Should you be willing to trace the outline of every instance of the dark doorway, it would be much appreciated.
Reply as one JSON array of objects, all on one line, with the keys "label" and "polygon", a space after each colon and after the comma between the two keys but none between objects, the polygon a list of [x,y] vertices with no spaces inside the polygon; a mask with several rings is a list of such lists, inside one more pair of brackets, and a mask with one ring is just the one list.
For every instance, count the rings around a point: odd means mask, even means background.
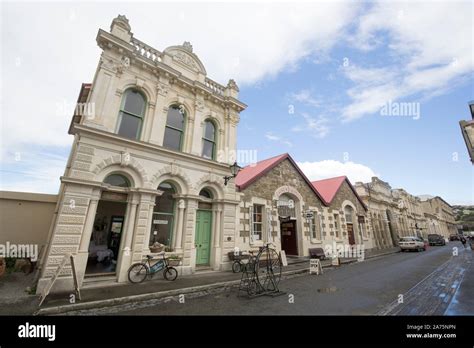
[{"label": "dark doorway", "polygon": [[282,248],[287,255],[298,255],[297,244],[297,238],[296,221],[290,220],[290,221],[282,222],[280,223],[281,231],[281,240]]},{"label": "dark doorway", "polygon": [[355,244],[355,239],[354,235],[353,224],[347,224],[348,238],[350,246]]},{"label": "dark doorway", "polygon": [[120,250],[120,243],[122,235],[125,230],[125,215],[127,203],[114,201],[100,200],[98,205],[89,247],[89,254],[86,269],[86,274],[90,275],[111,274],[115,274],[118,255]]}]

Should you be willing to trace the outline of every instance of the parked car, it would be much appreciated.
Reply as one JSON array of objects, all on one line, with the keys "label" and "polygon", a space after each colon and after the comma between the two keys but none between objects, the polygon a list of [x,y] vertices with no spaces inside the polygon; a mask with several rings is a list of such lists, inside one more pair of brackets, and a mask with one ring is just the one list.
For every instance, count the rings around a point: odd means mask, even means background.
[{"label": "parked car", "polygon": [[425,251],[426,249],[425,241],[421,238],[416,236],[410,236],[406,237],[402,237],[399,242],[399,245],[401,249],[401,251],[410,250]]},{"label": "parked car", "polygon": [[443,236],[436,234],[429,234],[428,237],[429,245],[431,246],[435,245],[439,245],[443,246],[447,243],[446,242]]},{"label": "parked car", "polygon": [[458,234],[451,234],[449,238],[450,241],[459,241],[460,239],[460,235]]}]

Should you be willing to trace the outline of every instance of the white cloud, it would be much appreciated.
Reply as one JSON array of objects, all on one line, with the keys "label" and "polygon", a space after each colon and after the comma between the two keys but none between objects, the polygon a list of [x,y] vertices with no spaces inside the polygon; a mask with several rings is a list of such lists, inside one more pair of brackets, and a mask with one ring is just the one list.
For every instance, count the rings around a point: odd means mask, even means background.
[{"label": "white cloud", "polygon": [[372,169],[365,165],[352,162],[342,162],[334,160],[322,160],[324,161],[310,162],[299,162],[298,165],[311,181],[346,175],[353,184],[358,181],[365,182],[369,182],[374,175],[380,177],[380,175],[376,174]]},{"label": "white cloud", "polygon": [[422,2],[388,2],[382,1],[373,4],[359,20],[355,36],[349,39],[353,45],[368,54],[375,49],[385,49],[394,60],[388,66],[378,67],[364,67],[353,64],[345,69],[345,75],[356,84],[346,92],[352,101],[342,110],[342,118],[347,121],[353,120],[378,111],[382,105],[391,100],[414,98],[425,99],[446,91],[464,81],[474,69],[472,50],[473,37],[472,30],[472,3],[467,1],[463,2],[436,1]]},{"label": "white cloud", "polygon": [[280,143],[289,147],[291,147],[294,145],[290,141],[274,134],[272,132],[268,132],[265,134],[265,138],[271,141],[274,141]]},{"label": "white cloud", "polygon": [[60,178],[64,173],[65,167],[67,160],[64,156],[54,155],[21,147],[21,151],[14,153],[7,152],[2,154],[2,169],[0,173],[0,190],[45,193],[58,193],[60,182]]},{"label": "white cloud", "polygon": [[328,125],[328,119],[320,116],[316,118],[311,116],[307,113],[300,113],[305,122],[304,126],[296,126],[291,129],[294,132],[309,132],[312,137],[319,138],[324,138],[328,134],[330,129]]},{"label": "white cloud", "polygon": [[300,102],[307,105],[314,107],[320,107],[322,105],[323,101],[321,97],[315,97],[310,89],[303,89],[298,92],[290,94],[289,98],[292,101]]},{"label": "white cloud", "polygon": [[[312,56],[325,55],[340,38],[343,30],[352,17],[357,4],[320,2],[316,4],[306,3],[208,3],[200,2],[188,3],[176,2],[142,3],[138,6],[133,2],[114,2],[112,7],[108,2],[41,2],[34,3],[7,2],[2,5],[1,20],[2,51],[1,128],[0,133],[2,152],[0,159],[3,167],[4,150],[14,152],[27,148],[33,149],[38,146],[64,149],[69,147],[73,139],[67,132],[79,91],[82,82],[92,82],[101,51],[95,40],[99,28],[109,30],[111,21],[119,14],[125,14],[129,20],[135,37],[155,48],[162,51],[167,47],[189,41],[193,44],[194,51],[203,62],[211,78],[223,84],[233,77],[239,85],[257,83],[282,71],[296,68],[301,59]],[[48,162],[39,160],[37,172],[48,170]],[[4,188],[21,187],[10,182],[2,184]],[[29,187],[36,187],[35,192],[43,186],[33,182]],[[287,146],[293,145],[288,140],[281,140]]]},{"label": "white cloud", "polygon": [[[339,39],[343,29],[352,17],[356,5],[340,2],[266,4],[262,3],[194,3],[184,6],[181,2],[132,4],[119,2],[111,6],[105,3],[41,3],[5,3],[2,16],[4,34],[2,39],[3,101],[2,111],[3,119],[2,131],[3,145],[11,147],[21,143],[61,146],[68,146],[73,138],[66,134],[81,82],[91,82],[99,59],[100,50],[94,40],[99,27],[108,30],[112,20],[118,13],[127,14],[135,37],[160,50],[190,40],[195,52],[202,60],[211,78],[224,84],[232,77],[241,85],[254,83],[295,65],[304,57],[329,50]],[[68,106],[64,111],[63,104]]]}]

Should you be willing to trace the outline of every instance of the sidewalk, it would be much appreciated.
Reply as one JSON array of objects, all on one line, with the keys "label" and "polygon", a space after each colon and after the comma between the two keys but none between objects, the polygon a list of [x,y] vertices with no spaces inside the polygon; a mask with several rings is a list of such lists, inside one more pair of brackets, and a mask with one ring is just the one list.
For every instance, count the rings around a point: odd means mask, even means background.
[{"label": "sidewalk", "polygon": [[452,300],[445,312],[444,315],[474,315],[474,298],[473,294],[474,290],[474,268],[473,264],[474,254],[474,250],[470,250],[466,249],[466,253],[470,254],[470,258],[463,264],[463,276],[461,280],[458,288],[454,295]]},{"label": "sidewalk", "polygon": [[[47,297],[41,308],[35,313],[38,315],[50,315],[66,313],[72,311],[111,306],[132,302],[156,299],[184,294],[214,290],[219,288],[224,289],[239,285],[241,277],[241,273],[223,272],[199,272],[189,276],[179,277],[176,281],[170,282],[163,279],[158,275],[152,280],[147,280],[140,284],[133,284],[127,283],[104,287],[91,287],[81,289],[81,301],[77,300],[73,305],[69,301],[72,292],[57,294],[52,294]],[[287,266],[283,268],[282,277],[287,278],[300,274],[304,274],[309,272],[309,258],[300,258],[297,262],[293,262]],[[391,250],[385,249],[366,255],[366,259],[371,258],[378,257],[394,253],[399,251],[399,248]],[[331,259],[321,261],[323,269],[332,268]],[[341,265],[352,263],[357,261],[357,259],[341,259]]]}]

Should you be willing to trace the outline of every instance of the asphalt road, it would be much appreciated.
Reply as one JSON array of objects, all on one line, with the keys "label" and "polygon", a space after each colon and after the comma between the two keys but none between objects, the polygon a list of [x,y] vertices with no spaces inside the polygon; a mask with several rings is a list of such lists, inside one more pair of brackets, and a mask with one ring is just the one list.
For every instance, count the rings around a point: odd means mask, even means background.
[{"label": "asphalt road", "polygon": [[273,315],[366,315],[375,314],[387,307],[402,294],[407,292],[439,267],[452,258],[452,246],[462,247],[460,243],[454,242],[442,247],[431,247],[425,252],[408,252],[395,254],[348,265],[326,271],[323,275],[306,275],[284,280],[280,283],[280,288],[286,294],[276,297],[264,296],[250,299],[245,296],[237,296],[236,289],[195,298],[181,298],[181,302],[177,299],[164,303],[156,304],[140,308],[136,308],[132,305],[118,309],[111,309],[109,314],[120,315]]}]

